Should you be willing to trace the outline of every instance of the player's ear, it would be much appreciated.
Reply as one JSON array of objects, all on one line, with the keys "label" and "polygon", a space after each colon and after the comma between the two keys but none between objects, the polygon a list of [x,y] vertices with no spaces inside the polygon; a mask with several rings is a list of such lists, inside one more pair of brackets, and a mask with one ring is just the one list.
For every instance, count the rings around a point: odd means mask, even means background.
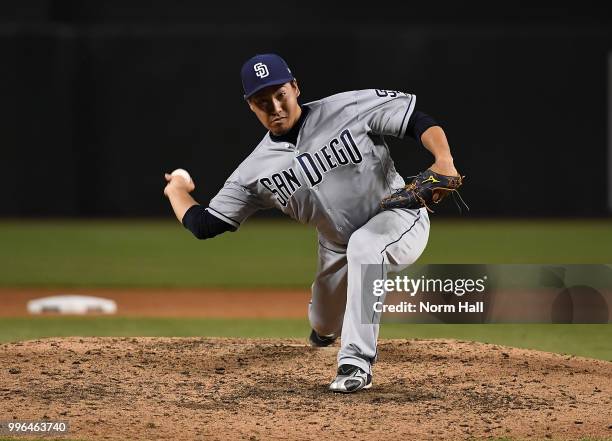
[{"label": "player's ear", "polygon": [[254,107],[253,103],[252,105],[251,99],[247,99],[247,104],[248,104],[251,111],[255,112]]},{"label": "player's ear", "polygon": [[296,97],[299,97],[300,95],[300,90],[296,79],[292,80],[291,84],[295,91],[296,95]]}]

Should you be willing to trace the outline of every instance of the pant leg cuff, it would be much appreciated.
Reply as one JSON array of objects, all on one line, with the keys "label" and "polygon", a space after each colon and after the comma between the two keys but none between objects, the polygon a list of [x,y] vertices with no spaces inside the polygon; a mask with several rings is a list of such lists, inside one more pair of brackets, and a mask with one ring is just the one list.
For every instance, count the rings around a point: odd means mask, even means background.
[{"label": "pant leg cuff", "polygon": [[372,375],[370,362],[362,358],[347,356],[349,357],[343,357],[338,359],[338,365],[348,364],[359,367],[367,373]]}]

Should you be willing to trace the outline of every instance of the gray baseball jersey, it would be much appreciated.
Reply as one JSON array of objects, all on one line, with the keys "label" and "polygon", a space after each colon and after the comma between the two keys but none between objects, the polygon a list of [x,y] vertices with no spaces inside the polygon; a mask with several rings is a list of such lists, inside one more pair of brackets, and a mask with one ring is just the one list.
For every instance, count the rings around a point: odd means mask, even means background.
[{"label": "gray baseball jersey", "polygon": [[299,133],[296,145],[272,140],[268,132],[250,155],[241,163],[209,205],[208,212],[238,228],[256,210],[275,207],[299,222],[314,225],[322,236],[333,243],[346,244],[353,232],[361,227],[379,211],[379,202],[385,196],[404,185],[404,181],[396,171],[384,136],[404,137],[408,121],[414,109],[416,99],[414,95],[393,91],[372,89],[346,92],[305,104],[310,109]]}]

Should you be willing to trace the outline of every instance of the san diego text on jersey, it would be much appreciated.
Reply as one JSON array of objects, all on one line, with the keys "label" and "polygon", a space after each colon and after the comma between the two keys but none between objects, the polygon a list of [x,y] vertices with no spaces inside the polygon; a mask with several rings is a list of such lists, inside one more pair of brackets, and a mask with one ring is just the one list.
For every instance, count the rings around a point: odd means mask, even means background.
[{"label": "san diego text on jersey", "polygon": [[[344,129],[340,134],[332,139],[329,143],[313,153],[305,152],[298,155],[296,161],[300,169],[312,188],[324,180],[326,174],[338,167],[342,167],[351,164],[357,164],[362,161],[363,157],[349,129]],[[298,175],[295,171],[293,166],[258,180],[267,190],[274,194],[281,205],[285,206],[295,191],[303,185]]]}]

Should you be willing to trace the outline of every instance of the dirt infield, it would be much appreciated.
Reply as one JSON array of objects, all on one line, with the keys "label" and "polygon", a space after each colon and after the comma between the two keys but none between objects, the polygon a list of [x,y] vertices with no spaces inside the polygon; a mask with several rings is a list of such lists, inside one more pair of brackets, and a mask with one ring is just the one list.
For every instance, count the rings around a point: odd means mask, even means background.
[{"label": "dirt infield", "polygon": [[335,369],[336,348],[312,349],[301,340],[262,340],[199,338],[67,338],[0,344],[0,418],[68,420],[71,439],[120,440],[179,439],[183,440],[236,439],[256,440],[279,439],[309,440],[314,439],[465,439],[492,438],[578,439],[583,437],[612,438],[612,363],[485,344],[447,340],[385,340],[380,342],[380,361],[375,368],[373,389],[352,395],[335,395],[325,389]]}]

